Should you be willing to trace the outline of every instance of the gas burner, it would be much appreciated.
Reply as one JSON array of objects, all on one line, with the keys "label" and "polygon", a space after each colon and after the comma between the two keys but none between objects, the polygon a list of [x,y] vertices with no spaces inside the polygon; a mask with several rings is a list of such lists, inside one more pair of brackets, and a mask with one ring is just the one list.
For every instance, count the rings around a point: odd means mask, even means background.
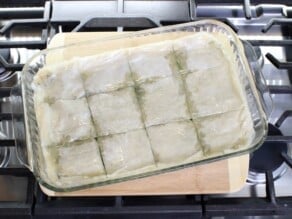
[{"label": "gas burner", "polygon": [[[7,61],[10,60],[10,49],[1,49],[0,52],[1,56]],[[3,75],[5,72],[5,68],[4,67],[0,67],[0,75]]]},{"label": "gas burner", "polygon": [[9,148],[0,148],[0,168],[2,168],[7,167],[7,166],[9,163],[11,155]]},{"label": "gas burner", "polygon": [[[11,87],[15,85],[17,81],[17,75],[15,72],[6,70],[5,67],[0,66],[0,87]],[[8,63],[10,64],[14,64],[19,63],[20,59],[19,51],[16,49],[9,49],[4,48],[0,49],[0,54],[3,59]],[[5,139],[9,139],[13,138],[13,131],[11,123],[11,121],[4,120],[0,120],[0,140]],[[0,168],[8,167],[7,166],[11,159],[12,150],[8,147],[1,147],[0,150]],[[10,111],[10,103],[9,98],[5,97],[0,99],[1,104],[0,105],[0,111],[5,113],[9,113]]]},{"label": "gas burner", "polygon": [[[0,49],[0,54],[7,63],[11,63],[14,64],[19,63],[20,59],[19,51],[16,49],[10,49],[2,48],[4,49]],[[0,82],[3,82],[8,80],[15,76],[14,72],[9,71],[5,70],[5,68],[1,66],[0,67]]]},{"label": "gas burner", "polygon": [[[273,175],[273,179],[275,180],[279,178],[284,174],[287,169],[287,165],[284,161],[281,154],[288,152],[288,147],[286,143],[280,143],[266,142],[257,150],[251,155],[248,179],[247,181],[251,183],[265,183],[266,179],[266,172],[271,171]],[[282,135],[281,131],[273,125],[269,124],[268,135],[271,136],[278,136]]]},{"label": "gas burner", "polygon": [[[4,120],[2,121],[0,121],[0,140],[5,139],[9,139],[13,138],[14,134],[13,133],[13,129],[11,123],[13,122]],[[13,149],[9,147],[0,147],[0,168],[7,167],[11,160],[11,152],[12,154],[14,149]],[[2,98],[1,101],[1,110],[3,110],[6,102],[9,101],[8,98]]]}]

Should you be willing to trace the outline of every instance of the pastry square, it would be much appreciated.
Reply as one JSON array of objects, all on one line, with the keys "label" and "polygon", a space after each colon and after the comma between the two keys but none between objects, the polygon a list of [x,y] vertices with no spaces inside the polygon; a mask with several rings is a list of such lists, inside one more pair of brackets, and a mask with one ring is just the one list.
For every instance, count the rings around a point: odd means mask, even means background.
[{"label": "pastry square", "polygon": [[131,70],[132,71],[134,80],[138,83],[142,83],[147,81],[151,81],[160,78],[171,76],[173,72],[172,71],[170,63],[171,58],[170,57],[173,53],[172,45],[171,41],[166,41],[162,43],[157,43],[149,45],[145,45],[129,49],[129,62]]},{"label": "pastry square", "polygon": [[139,129],[141,130],[131,131],[126,133],[109,136],[104,137],[100,138],[101,151],[103,159],[107,174],[112,174],[136,170],[150,166],[155,165],[154,160],[150,145],[149,140],[144,129]]},{"label": "pastry square", "polygon": [[159,164],[176,164],[181,163],[192,156],[200,150],[201,148],[197,138],[196,132],[193,123],[190,121],[183,122],[176,122],[163,125],[154,126],[147,128],[153,152],[155,157],[155,161]]},{"label": "pastry square", "polygon": [[158,80],[153,82],[141,84],[138,90],[138,94],[141,106],[144,113],[145,119],[145,123],[146,127],[154,125],[163,124],[174,121],[189,119],[190,117],[186,100],[186,96],[182,87],[182,85],[178,79],[173,77],[170,77]]},{"label": "pastry square", "polygon": [[34,97],[35,101],[52,103],[56,100],[73,100],[79,98],[85,97],[85,92],[79,71],[77,62],[78,61],[74,60],[69,62],[65,62],[61,64],[55,65],[49,65],[41,69],[34,77],[33,86],[34,92]]},{"label": "pastry square", "polygon": [[61,145],[67,142],[71,142],[77,140],[82,140],[94,137],[96,136],[90,113],[87,103],[86,98],[81,99],[71,100],[58,100],[51,104],[46,103],[42,103],[36,104],[36,115],[39,129],[40,137],[41,142],[43,146]]},{"label": "pastry square", "polygon": [[105,173],[103,164],[101,158],[98,145],[94,139],[84,141],[68,143],[70,144],[64,146],[58,147],[58,176],[91,176],[104,175]]},{"label": "pastry square", "polygon": [[181,38],[178,40],[174,41],[174,50],[177,57],[178,62],[180,62],[180,67],[182,67],[185,73],[199,71],[217,67],[222,65],[222,62],[226,62],[226,58],[224,55],[220,46],[216,41],[210,34],[202,33],[197,33],[193,35]]},{"label": "pastry square", "polygon": [[239,91],[240,88],[235,83],[228,66],[222,66],[220,67],[196,72],[188,74],[185,79],[186,83],[186,88],[188,92],[192,116],[194,118],[198,116],[204,116],[226,112],[232,110],[240,109],[243,104]]},{"label": "pastry square", "polygon": [[97,93],[113,91],[121,88],[133,85],[133,83],[127,57],[126,50],[117,50],[119,51],[110,52],[94,56],[86,57],[80,59],[80,70],[82,77],[84,81],[84,85],[87,95],[97,94]]},{"label": "pastry square", "polygon": [[243,148],[249,145],[254,135],[253,125],[250,114],[244,109],[240,110],[237,110],[215,115],[199,118],[198,118],[196,122],[197,126],[198,134],[205,152],[207,153],[223,153],[225,149],[230,149]]},{"label": "pastry square", "polygon": [[98,136],[102,136],[124,132],[135,129],[139,129],[143,127],[143,124],[141,118],[141,114],[137,100],[135,95],[134,88],[128,87],[120,90],[108,93],[103,93],[92,96],[88,98],[89,105],[97,132]]}]

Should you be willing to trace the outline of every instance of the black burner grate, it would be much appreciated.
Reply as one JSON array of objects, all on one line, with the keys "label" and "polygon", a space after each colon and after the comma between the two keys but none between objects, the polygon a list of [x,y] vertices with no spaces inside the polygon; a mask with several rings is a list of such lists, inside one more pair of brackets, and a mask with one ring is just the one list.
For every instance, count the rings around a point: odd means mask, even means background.
[{"label": "black burner grate", "polygon": [[[26,168],[0,168],[0,175],[11,175],[21,177],[26,176],[29,180],[27,191],[27,199],[25,203],[0,203],[0,217],[11,218],[79,218],[94,216],[100,218],[194,218],[198,217],[207,218],[212,216],[265,215],[292,215],[292,197],[276,197],[273,178],[270,171],[266,171],[266,182],[267,198],[252,197],[248,198],[211,198],[206,195],[127,197],[98,197],[86,198],[82,197],[76,198],[51,198],[42,193],[32,174]],[[167,21],[154,19],[153,17],[144,15],[108,17],[94,17],[86,21],[51,20],[52,2],[38,1],[31,1],[32,3],[24,3],[20,1],[15,0],[11,1],[5,1],[7,6],[45,6],[36,10],[28,8],[21,14],[16,12],[15,7],[2,12],[0,7],[0,19],[27,18],[8,22],[0,30],[0,34],[9,38],[10,32],[17,27],[27,26],[40,29],[42,35],[41,40],[25,41],[15,41],[5,40],[0,41],[0,48],[13,48],[44,49],[50,37],[58,32],[58,27],[62,26],[74,31],[108,30],[130,30],[145,29],[166,24],[171,24],[200,19],[195,17],[196,13],[195,8],[188,8],[189,19],[181,21]],[[274,40],[259,40],[253,39],[249,42],[255,46],[279,46],[284,47],[292,45],[292,39]],[[273,26],[292,26],[292,18],[272,18],[262,28],[262,33],[269,33]],[[292,69],[292,61],[280,61],[269,52],[266,57],[277,69]],[[0,55],[0,67],[8,71],[21,71],[23,64],[11,64]],[[269,86],[271,94],[292,94],[292,86],[278,86]],[[292,136],[268,136],[267,142],[292,143]],[[250,8],[249,1],[239,1],[232,1],[237,4],[245,3],[243,8],[246,19],[252,19],[253,14]],[[214,4],[227,3],[231,1],[197,1],[189,0],[189,6],[195,7],[199,4],[214,3]],[[287,118],[292,116],[292,111],[285,111],[275,124],[278,128]],[[15,139],[0,140],[0,147],[15,147]],[[217,18],[228,24],[233,30],[238,31],[236,24],[224,17]],[[0,98],[9,97],[11,88],[1,88],[0,89]],[[11,120],[11,114],[0,112],[0,121]],[[282,157],[288,165],[292,168],[292,159],[284,152]],[[291,4],[291,1],[277,1],[276,4]],[[124,1],[117,1],[122,9]],[[253,4],[263,3],[260,1],[253,1]],[[274,1],[266,1],[270,4]]]}]

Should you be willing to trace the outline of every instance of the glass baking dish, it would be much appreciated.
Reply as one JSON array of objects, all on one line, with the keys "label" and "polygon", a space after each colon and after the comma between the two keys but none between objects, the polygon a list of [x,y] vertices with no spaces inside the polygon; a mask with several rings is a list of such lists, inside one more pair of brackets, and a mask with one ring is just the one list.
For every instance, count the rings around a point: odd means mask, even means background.
[{"label": "glass baking dish", "polygon": [[[257,58],[252,46],[246,42],[242,42],[232,30],[226,25],[220,22],[213,20],[201,20],[201,21],[135,32],[122,34],[118,36],[98,39],[56,48],[47,49],[42,51],[33,57],[24,67],[20,77],[19,84],[13,88],[11,93],[13,118],[18,157],[33,173],[41,185],[51,190],[61,192],[70,191],[104,185],[153,175],[215,161],[251,152],[257,149],[263,142],[267,134],[267,116],[272,106],[271,99],[266,85],[261,73]],[[245,91],[248,106],[252,119],[254,134],[251,144],[247,147],[230,150],[224,153],[215,153],[207,155],[202,158],[190,162],[137,172],[120,177],[101,179],[90,179],[77,177],[75,181],[66,182],[65,184],[57,183],[49,177],[48,171],[52,171],[45,167],[44,154],[40,142],[39,130],[37,125],[32,86],[33,78],[42,67],[48,63],[57,62],[60,55],[66,56],[68,60],[78,57],[92,55],[88,52],[95,49],[96,53],[137,46],[137,39],[139,39],[139,45],[153,43],[171,39],[175,39],[197,32],[219,33],[227,39],[232,50],[238,68],[237,70]]]}]

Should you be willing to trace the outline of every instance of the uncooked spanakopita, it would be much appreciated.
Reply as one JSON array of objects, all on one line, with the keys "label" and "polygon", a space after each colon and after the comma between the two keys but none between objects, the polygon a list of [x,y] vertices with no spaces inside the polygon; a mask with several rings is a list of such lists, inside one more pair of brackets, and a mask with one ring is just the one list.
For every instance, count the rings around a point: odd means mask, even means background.
[{"label": "uncooked spanakopita", "polygon": [[79,60],[80,72],[82,78],[84,82],[84,88],[88,95],[96,94],[100,93],[113,91],[124,87],[131,86],[133,83],[129,66],[127,56],[127,52],[124,50],[117,50],[119,51],[109,52],[99,55],[98,57],[94,56],[82,58]]},{"label": "uncooked spanakopita", "polygon": [[126,132],[130,130],[143,128],[141,112],[139,108],[134,89],[131,87],[127,88],[116,91],[105,93],[97,94],[89,97],[88,100],[89,107],[91,112],[93,121],[95,125],[98,136],[103,136]]},{"label": "uncooked spanakopita", "polygon": [[42,146],[46,147],[49,146],[53,146],[65,144],[69,142],[73,142],[77,140],[82,140],[95,137],[96,134],[94,128],[91,118],[89,107],[88,109],[86,98],[83,98],[75,100],[59,100],[52,103],[42,102],[44,103],[35,102],[36,111],[36,115],[38,123],[41,142]]},{"label": "uncooked spanakopita", "polygon": [[101,150],[102,155],[106,171],[109,174],[127,173],[128,171],[135,170],[142,168],[150,167],[155,165],[150,143],[145,130],[141,129],[139,130],[131,131],[121,134],[113,135],[100,138]]},{"label": "uncooked spanakopita", "polygon": [[47,174],[60,185],[73,186],[87,182],[102,182],[185,164],[249,147],[254,135],[253,121],[250,113],[243,80],[238,73],[234,54],[226,43],[208,33],[197,33],[174,40],[143,45],[136,47],[121,49],[92,56],[79,58],[56,65],[45,65],[36,75],[33,82],[35,111]]}]

